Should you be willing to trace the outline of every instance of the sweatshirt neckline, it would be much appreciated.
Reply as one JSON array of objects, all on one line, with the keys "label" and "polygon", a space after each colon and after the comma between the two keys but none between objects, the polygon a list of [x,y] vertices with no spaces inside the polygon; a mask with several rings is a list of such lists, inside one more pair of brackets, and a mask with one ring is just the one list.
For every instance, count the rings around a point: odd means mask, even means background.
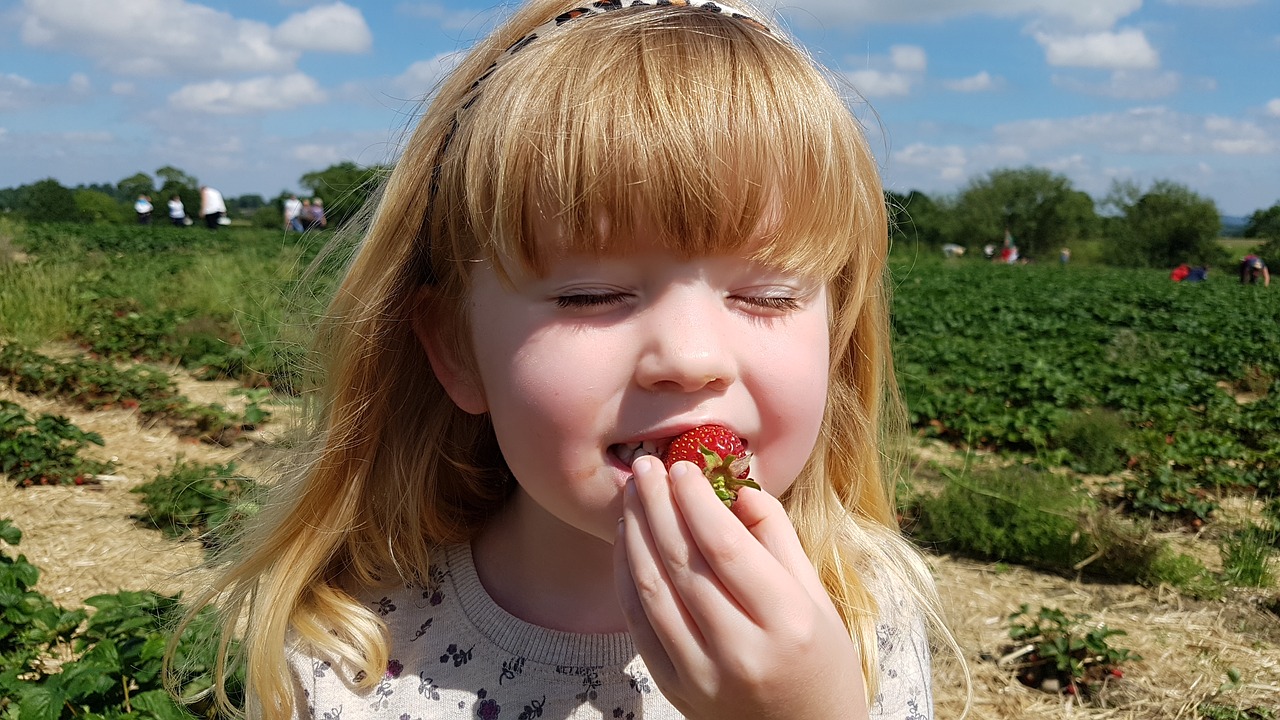
[{"label": "sweatshirt neckline", "polygon": [[482,586],[475,567],[470,544],[458,544],[444,549],[450,579],[464,615],[479,633],[499,648],[532,662],[563,668],[623,666],[636,657],[636,651],[630,635],[625,632],[598,634],[564,632],[538,626],[519,619],[499,606]]}]

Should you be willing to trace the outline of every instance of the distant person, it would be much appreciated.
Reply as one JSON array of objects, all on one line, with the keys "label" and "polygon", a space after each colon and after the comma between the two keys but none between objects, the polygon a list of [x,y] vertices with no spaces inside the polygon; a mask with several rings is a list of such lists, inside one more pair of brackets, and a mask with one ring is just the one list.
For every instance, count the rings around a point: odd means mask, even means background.
[{"label": "distant person", "polygon": [[134,205],[135,212],[138,224],[143,225],[150,225],[153,211],[153,206],[148,195],[143,194],[139,195]]},{"label": "distant person", "polygon": [[1003,264],[1017,264],[1020,256],[1019,251],[1014,238],[1008,228],[1005,228],[1004,237],[999,257],[999,261]]},{"label": "distant person", "polygon": [[303,205],[296,195],[291,195],[285,200],[283,209],[284,215],[284,225],[286,231],[302,232],[304,229],[301,219]]},{"label": "distant person", "polygon": [[316,196],[312,202],[311,228],[323,228],[327,226],[327,219],[322,199]]},{"label": "distant person", "polygon": [[310,229],[310,222],[313,216],[312,203],[311,198],[302,198],[299,214],[299,224],[302,230]]},{"label": "distant person", "polygon": [[1190,271],[1183,282],[1194,283],[1205,282],[1208,278],[1209,266],[1207,265],[1193,267]]},{"label": "distant person", "polygon": [[1190,273],[1191,269],[1189,265],[1184,262],[1173,269],[1170,274],[1170,279],[1176,282],[1181,282],[1185,280]]},{"label": "distant person", "polygon": [[942,250],[946,258],[954,258],[963,256],[967,250],[964,247],[953,243],[947,243],[942,246]]},{"label": "distant person", "polygon": [[1068,247],[1063,247],[1060,251],[1059,256],[1059,260],[1061,265],[1065,265],[1069,264],[1071,257],[1071,251]]},{"label": "distant person", "polygon": [[207,186],[200,187],[201,205],[200,213],[208,229],[215,230],[221,224],[226,212],[226,207],[222,194],[214,188]]},{"label": "distant person", "polygon": [[168,216],[172,225],[176,227],[185,227],[189,224],[184,205],[179,194],[174,193],[167,203],[168,212]]},{"label": "distant person", "polygon": [[1269,270],[1262,258],[1254,254],[1248,254],[1242,261],[1240,267],[1240,280],[1241,284],[1257,284],[1260,280],[1264,286],[1269,287],[1270,281]]}]

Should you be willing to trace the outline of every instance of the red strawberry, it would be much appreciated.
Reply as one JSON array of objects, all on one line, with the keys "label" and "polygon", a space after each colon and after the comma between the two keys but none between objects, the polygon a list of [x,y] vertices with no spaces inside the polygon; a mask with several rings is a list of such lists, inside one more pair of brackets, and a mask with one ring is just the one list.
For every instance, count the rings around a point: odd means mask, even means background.
[{"label": "red strawberry", "polygon": [[688,461],[698,465],[726,506],[731,506],[738,494],[738,488],[745,486],[760,489],[759,485],[748,477],[750,456],[740,439],[725,427],[717,425],[702,425],[680,435],[670,444],[663,459],[664,464],[669,470],[675,462]]}]

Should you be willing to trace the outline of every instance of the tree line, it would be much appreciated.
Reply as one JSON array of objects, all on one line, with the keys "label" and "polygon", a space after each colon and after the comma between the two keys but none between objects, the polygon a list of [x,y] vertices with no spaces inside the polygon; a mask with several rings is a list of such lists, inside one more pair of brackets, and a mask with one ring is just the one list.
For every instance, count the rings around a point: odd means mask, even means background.
[{"label": "tree line", "polygon": [[[1067,177],[1039,167],[1003,168],[974,178],[955,194],[931,196],[916,190],[905,193],[885,192],[895,243],[935,248],[951,242],[974,252],[988,243],[1000,243],[1008,232],[1025,258],[1047,258],[1082,241],[1096,242],[1100,249],[1098,260],[1109,264],[1140,267],[1170,267],[1183,263],[1221,266],[1234,260],[1217,240],[1223,233],[1222,217],[1214,201],[1172,180],[1158,180],[1145,188],[1131,181],[1116,181],[1105,196],[1097,199],[1075,188]],[[142,171],[113,183],[66,188],[52,178],[13,188],[0,189],[0,212],[11,212],[32,221],[83,222],[131,222],[133,201],[143,193],[162,203],[176,193],[193,213],[199,206],[198,179],[176,167],[164,166],[151,175]],[[332,227],[354,219],[388,170],[386,166],[363,167],[349,161],[302,175],[298,182],[308,195],[322,197]],[[282,227],[282,204],[293,192],[284,189],[270,200],[255,194],[226,197],[229,214],[264,227]],[[1280,203],[1252,213],[1240,235],[1259,240],[1263,258],[1273,267],[1280,267]]]},{"label": "tree line", "polygon": [[[1218,240],[1223,234],[1223,219],[1214,201],[1172,180],[1158,180],[1145,188],[1131,181],[1115,181],[1105,197],[1097,199],[1075,188],[1067,177],[1038,167],[999,169],[973,179],[954,195],[933,198],[919,192],[886,193],[895,241],[938,247],[951,242],[972,251],[989,243],[999,244],[1007,233],[1014,239],[1023,258],[1054,258],[1060,250],[1087,241],[1098,244],[1100,261],[1119,266],[1168,268],[1179,264],[1224,265],[1236,261]],[[1269,265],[1280,265],[1280,200],[1269,209],[1254,211],[1240,233],[1242,237],[1258,240]]]},{"label": "tree line", "polygon": [[[147,195],[159,209],[174,195],[179,195],[190,216],[198,213],[200,182],[197,177],[173,166],[163,166],[153,173],[139,172],[115,182],[66,187],[52,177],[21,186],[0,189],[0,213],[12,213],[30,222],[127,223],[134,221],[133,203],[142,195]],[[363,167],[351,162],[344,162],[300,176],[299,183],[305,196],[323,198],[331,226],[336,226],[354,217],[375,188],[386,168],[381,166]],[[268,199],[258,194],[224,195],[229,216],[247,220],[257,226],[276,228],[283,227],[283,202],[296,192],[282,189],[275,197]]]}]

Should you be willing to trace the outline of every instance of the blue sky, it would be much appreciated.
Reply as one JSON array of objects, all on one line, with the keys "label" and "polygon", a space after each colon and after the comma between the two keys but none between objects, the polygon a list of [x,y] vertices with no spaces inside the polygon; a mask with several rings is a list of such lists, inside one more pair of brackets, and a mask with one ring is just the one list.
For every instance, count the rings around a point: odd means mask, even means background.
[{"label": "blue sky", "polygon": [[[949,194],[992,169],[1035,165],[1061,174],[1099,200],[1118,178],[1146,187],[1156,180],[1174,180],[1215,201],[1224,215],[1244,215],[1280,202],[1280,8],[1276,0],[777,0],[763,4],[826,65],[848,78],[869,103],[855,108],[866,124],[889,190]],[[53,177],[66,185],[110,181],[173,164],[231,196],[297,190],[300,175],[348,159],[365,165],[393,160],[421,99],[450,65],[450,57],[466,48],[505,15],[505,7],[489,0],[356,2],[261,0],[209,3],[181,0],[0,0],[0,188]]]}]

